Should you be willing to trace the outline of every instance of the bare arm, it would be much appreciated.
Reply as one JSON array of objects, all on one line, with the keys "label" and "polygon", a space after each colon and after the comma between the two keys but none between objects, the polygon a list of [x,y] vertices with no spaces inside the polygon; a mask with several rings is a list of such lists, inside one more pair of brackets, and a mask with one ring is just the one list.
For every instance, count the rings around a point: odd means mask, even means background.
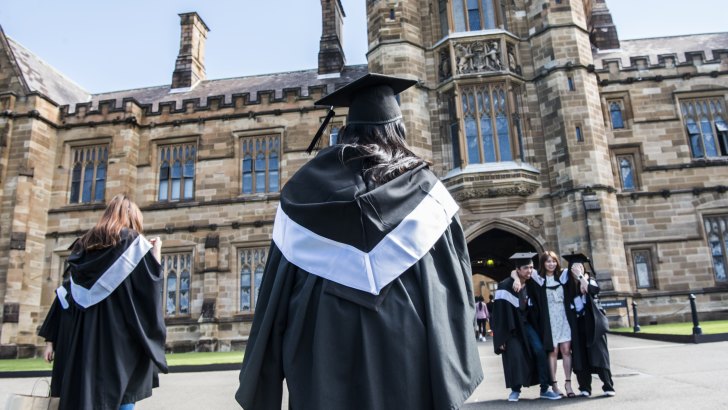
[{"label": "bare arm", "polygon": [[588,290],[588,280],[584,276],[584,266],[580,263],[576,263],[571,267],[571,272],[574,277],[579,283],[580,287],[580,291],[582,294],[586,294]]},{"label": "bare arm", "polygon": [[46,344],[43,355],[44,360],[49,363],[53,361],[54,359],[54,352],[53,343],[51,342],[46,342]]},{"label": "bare arm", "polygon": [[152,245],[153,246],[152,250],[152,254],[155,258],[157,261],[161,263],[161,254],[162,242],[161,238],[157,237],[153,237],[155,238],[150,238],[149,241]]}]

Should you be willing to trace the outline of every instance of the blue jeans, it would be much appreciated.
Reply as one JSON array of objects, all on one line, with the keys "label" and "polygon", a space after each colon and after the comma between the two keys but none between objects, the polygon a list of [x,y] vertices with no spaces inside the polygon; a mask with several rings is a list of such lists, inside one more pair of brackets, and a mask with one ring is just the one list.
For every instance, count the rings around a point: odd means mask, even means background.
[{"label": "blue jeans", "polygon": [[551,384],[550,375],[550,371],[547,356],[540,338],[537,332],[531,325],[527,323],[524,326],[526,340],[530,347],[534,356],[536,363],[541,391],[542,393],[546,391]]},{"label": "blue jeans", "polygon": [[124,404],[121,404],[119,410],[133,410],[135,406],[135,403],[128,403]]}]

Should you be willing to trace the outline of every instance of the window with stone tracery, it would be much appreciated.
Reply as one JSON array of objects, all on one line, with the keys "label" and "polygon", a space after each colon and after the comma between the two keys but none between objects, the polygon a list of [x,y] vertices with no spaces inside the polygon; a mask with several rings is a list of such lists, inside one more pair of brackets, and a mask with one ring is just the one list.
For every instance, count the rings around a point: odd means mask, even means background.
[{"label": "window with stone tracery", "polygon": [[73,204],[85,203],[104,202],[105,196],[105,187],[107,175],[108,153],[108,145],[99,145],[95,146],[76,147],[72,149],[71,155],[73,163],[71,169],[71,181],[69,202]]},{"label": "window with stone tracery", "polygon": [[192,252],[185,253],[163,254],[161,262],[162,271],[165,279],[163,293],[163,303],[165,317],[190,315],[190,285],[192,270]]},{"label": "window with stone tracery", "polygon": [[[522,156],[522,142],[520,118],[517,111],[512,106],[516,104],[510,97],[505,83],[494,83],[461,87],[458,101],[462,114],[458,145],[463,147],[463,154],[462,163],[468,164],[489,163],[512,161],[516,158]],[[512,92],[520,93],[519,87],[514,85]]]},{"label": "window with stone tracery", "polygon": [[713,216],[705,217],[704,222],[708,245],[712,261],[715,278],[715,280],[722,283],[728,280],[726,273],[728,265],[728,215]]},{"label": "window with stone tracery", "polygon": [[726,115],[725,99],[721,97],[709,97],[705,98],[680,100],[680,107],[691,153],[693,158],[715,158],[728,156],[728,115]]},{"label": "window with stone tracery", "polygon": [[194,198],[196,147],[196,143],[188,143],[184,144],[168,145],[159,147],[159,175],[158,200],[164,202],[169,202],[185,200],[191,200]]},{"label": "window with stone tracery", "polygon": [[278,192],[280,183],[280,136],[274,135],[272,136],[261,136],[241,138],[241,157],[242,185],[241,190],[242,194],[267,193]]},{"label": "window with stone tracery", "polygon": [[251,248],[239,249],[238,253],[240,286],[239,291],[239,310],[242,312],[253,312],[257,303],[267,257],[267,248],[259,247],[261,248]]}]

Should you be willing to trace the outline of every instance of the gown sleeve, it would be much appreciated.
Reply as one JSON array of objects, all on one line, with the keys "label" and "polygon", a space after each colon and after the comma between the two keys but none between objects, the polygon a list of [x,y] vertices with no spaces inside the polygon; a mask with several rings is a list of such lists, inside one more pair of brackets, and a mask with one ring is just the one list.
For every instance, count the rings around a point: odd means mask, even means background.
[{"label": "gown sleeve", "polygon": [[62,307],[61,306],[57,296],[56,296],[44,321],[38,333],[41,337],[45,338],[46,342],[54,342],[57,340],[60,324]]},{"label": "gown sleeve", "polygon": [[168,373],[168,369],[165,356],[166,329],[162,311],[162,293],[163,277],[160,264],[149,251],[138,264],[137,268],[130,274],[131,285],[128,289],[131,294],[129,298],[130,302],[127,307],[126,317],[128,322],[129,328],[141,345],[147,356],[154,362],[161,372]]}]

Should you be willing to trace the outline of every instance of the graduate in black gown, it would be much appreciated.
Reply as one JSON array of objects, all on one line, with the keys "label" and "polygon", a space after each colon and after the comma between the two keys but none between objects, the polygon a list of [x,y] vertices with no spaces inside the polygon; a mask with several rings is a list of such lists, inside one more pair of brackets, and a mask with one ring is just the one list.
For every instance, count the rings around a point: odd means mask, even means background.
[{"label": "graduate in black gown", "polygon": [[155,238],[150,242],[141,235],[142,217],[138,207],[124,195],[117,195],[111,200],[98,224],[77,241],[68,260],[69,279],[56,292],[57,296],[40,331],[40,335],[53,342],[55,361],[53,369],[52,396],[60,396],[60,409],[131,409],[134,403],[151,395],[153,386],[157,384],[157,371],[167,372],[164,350],[166,331],[162,315],[161,295],[163,278],[159,261],[161,256],[161,240]]},{"label": "graduate in black gown", "polygon": [[602,382],[602,388],[606,396],[614,396],[615,392],[610,369],[610,360],[607,341],[608,321],[596,301],[599,291],[599,287],[595,279],[585,272],[584,263],[591,263],[585,255],[579,254],[562,255],[569,263],[569,270],[572,274],[565,287],[565,298],[568,304],[566,311],[572,333],[572,363],[574,372],[577,376],[580,394],[589,397],[592,393],[592,374],[597,374]]},{"label": "graduate in black gown", "polygon": [[346,125],[340,132],[341,144],[324,149],[292,177],[283,188],[273,230],[273,238],[239,378],[241,382],[235,398],[245,410],[281,408],[282,382],[286,379],[291,409],[458,409],[484,377],[473,333],[474,301],[468,251],[453,198],[423,160],[407,149],[401,113],[395,95],[417,82],[370,73],[319,101],[318,105],[350,107]]},{"label": "graduate in black gown", "polygon": [[516,253],[511,258],[516,268],[515,272],[523,285],[518,291],[514,290],[514,279],[510,277],[500,282],[496,291],[493,312],[494,327],[493,344],[495,353],[502,356],[506,387],[512,389],[507,400],[517,402],[520,398],[521,388],[540,384],[540,398],[556,400],[562,397],[549,389],[552,384],[546,353],[553,350],[553,345],[545,289],[531,279],[534,253]]}]

